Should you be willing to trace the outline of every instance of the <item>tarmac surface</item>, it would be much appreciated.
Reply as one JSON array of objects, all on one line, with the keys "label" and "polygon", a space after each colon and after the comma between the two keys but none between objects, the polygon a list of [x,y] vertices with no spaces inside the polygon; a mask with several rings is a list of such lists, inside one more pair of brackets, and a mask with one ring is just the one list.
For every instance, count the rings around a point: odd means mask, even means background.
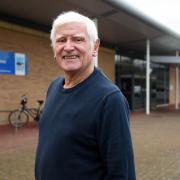
[{"label": "tarmac surface", "polygon": [[[134,149],[136,168],[137,180],[180,180],[180,111],[153,111],[150,115],[146,115],[143,113],[133,113],[131,117],[131,126]],[[36,124],[29,124],[29,125],[18,130],[8,126],[1,126],[0,129],[0,180],[34,180],[34,164],[35,152],[37,141],[38,133],[38,129]]]}]

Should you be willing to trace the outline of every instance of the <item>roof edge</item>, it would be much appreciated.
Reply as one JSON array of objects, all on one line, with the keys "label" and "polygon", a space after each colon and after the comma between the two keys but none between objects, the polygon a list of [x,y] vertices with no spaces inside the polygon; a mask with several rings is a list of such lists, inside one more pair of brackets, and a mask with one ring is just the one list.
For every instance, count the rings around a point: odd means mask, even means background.
[{"label": "roof edge", "polygon": [[134,16],[141,21],[148,25],[152,26],[152,27],[157,29],[163,32],[164,32],[169,35],[174,36],[172,37],[176,38],[180,39],[180,34],[177,33],[170,29],[166,26],[158,22],[152,18],[146,15],[138,10],[136,9],[138,8],[133,7],[126,2],[122,0],[103,0],[103,1],[116,8],[117,8],[122,11],[132,16],[132,15]]}]

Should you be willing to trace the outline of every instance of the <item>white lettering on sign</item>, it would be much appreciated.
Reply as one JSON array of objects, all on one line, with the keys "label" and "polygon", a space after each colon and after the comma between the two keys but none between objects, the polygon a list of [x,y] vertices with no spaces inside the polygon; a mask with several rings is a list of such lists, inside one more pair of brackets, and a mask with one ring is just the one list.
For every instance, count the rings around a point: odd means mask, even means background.
[{"label": "white lettering on sign", "polygon": [[0,64],[6,64],[7,63],[6,60],[2,59],[0,59]]}]

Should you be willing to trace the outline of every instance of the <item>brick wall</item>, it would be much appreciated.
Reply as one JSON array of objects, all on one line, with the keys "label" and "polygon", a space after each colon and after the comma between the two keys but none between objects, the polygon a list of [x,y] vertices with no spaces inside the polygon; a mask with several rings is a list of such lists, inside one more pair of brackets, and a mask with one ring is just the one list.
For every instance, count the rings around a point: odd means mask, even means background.
[{"label": "brick wall", "polygon": [[[170,86],[169,84],[170,88],[169,86],[170,91],[168,92],[170,92],[169,95],[169,104],[171,105],[175,105],[176,93],[176,67],[175,65],[171,65],[170,67],[170,71],[169,76],[170,76],[169,78]],[[179,73],[179,91],[180,89],[180,72]],[[180,103],[180,91],[179,93],[179,105]],[[178,70],[180,71],[180,69]]]},{"label": "brick wall", "polygon": [[104,72],[108,77],[108,78],[114,82],[115,82],[115,51],[113,50],[108,49],[104,48],[100,48],[100,50],[98,56],[98,65]]},{"label": "brick wall", "polygon": [[[25,76],[4,75],[0,75],[0,110],[11,110],[17,108],[19,104],[19,98],[24,94],[28,95],[29,100],[28,105],[31,107],[37,107],[36,99],[45,99],[46,90],[48,85],[52,79],[62,73],[56,65],[55,61],[53,60],[53,56],[48,36],[39,35],[32,31],[31,32],[24,32],[24,29],[12,28],[11,27],[7,28],[1,27],[0,30],[0,49],[6,51],[11,51],[23,53],[27,54],[28,60],[29,60],[28,67],[28,75],[24,77]],[[7,113],[0,113],[0,121],[6,121]]]}]

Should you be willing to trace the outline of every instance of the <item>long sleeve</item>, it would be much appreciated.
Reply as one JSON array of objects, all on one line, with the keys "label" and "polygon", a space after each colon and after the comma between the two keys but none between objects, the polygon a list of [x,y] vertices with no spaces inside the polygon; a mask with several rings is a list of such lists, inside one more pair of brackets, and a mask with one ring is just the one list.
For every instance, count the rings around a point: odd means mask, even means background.
[{"label": "long sleeve", "polygon": [[99,145],[101,157],[106,170],[105,180],[135,180],[135,172],[133,152],[131,137],[129,125],[129,110],[127,102],[123,95],[119,92],[115,92],[105,98],[104,107],[102,111],[102,118],[99,125],[98,134]]}]

